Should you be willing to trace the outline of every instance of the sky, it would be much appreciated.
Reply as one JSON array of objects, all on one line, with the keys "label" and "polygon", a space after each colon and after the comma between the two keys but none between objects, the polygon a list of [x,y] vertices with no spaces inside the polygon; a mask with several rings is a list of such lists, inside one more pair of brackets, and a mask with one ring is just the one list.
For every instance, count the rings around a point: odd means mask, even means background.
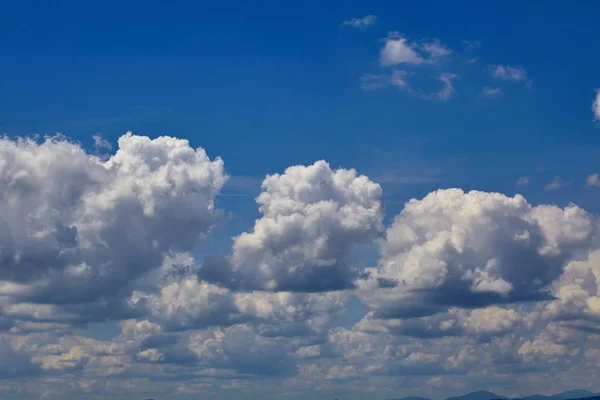
[{"label": "sky", "polygon": [[0,264],[0,398],[29,399],[199,399],[382,399],[418,395],[438,399],[479,389],[515,396],[579,388],[600,392],[600,205],[600,54],[596,38],[599,6],[585,1],[257,2],[57,1],[6,1],[0,4]]}]

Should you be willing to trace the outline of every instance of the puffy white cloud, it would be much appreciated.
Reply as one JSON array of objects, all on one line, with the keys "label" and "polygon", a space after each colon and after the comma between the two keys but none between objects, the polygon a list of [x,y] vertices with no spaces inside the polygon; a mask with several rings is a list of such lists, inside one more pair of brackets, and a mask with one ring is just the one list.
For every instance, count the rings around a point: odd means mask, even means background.
[{"label": "puffy white cloud", "polygon": [[365,29],[371,26],[376,23],[377,17],[374,15],[367,15],[367,16],[360,18],[353,18],[342,23],[342,26],[349,27],[351,27],[361,29]]},{"label": "puffy white cloud", "polygon": [[560,276],[566,263],[580,251],[587,247],[595,226],[591,217],[583,210],[573,205],[563,208],[544,205],[533,207],[521,196],[508,197],[501,194],[472,191],[467,193],[457,188],[432,192],[421,200],[414,199],[408,202],[387,231],[386,239],[382,244],[382,258],[377,269],[369,269],[372,278],[361,283],[363,299],[378,316],[391,317],[427,315],[445,310],[448,306],[479,307],[493,304],[550,298],[546,288]]},{"label": "puffy white cloud", "polygon": [[214,199],[226,179],[221,159],[210,160],[202,148],[192,149],[187,140],[164,137],[153,139],[128,133],[119,139],[117,152],[104,161],[84,151],[79,145],[59,136],[47,138],[41,143],[28,139],[0,139],[0,295],[10,299],[7,311],[15,314],[26,310],[28,304],[39,313],[36,303],[56,308],[49,311],[86,319],[94,319],[118,306],[120,292],[127,292],[132,281],[161,265],[164,255],[173,250],[193,249],[210,230],[215,218]]},{"label": "puffy white cloud", "polygon": [[225,260],[207,259],[200,273],[202,278],[235,288],[275,291],[292,291],[315,292],[351,288],[359,272],[353,254],[357,246],[370,243],[381,232],[383,216],[381,187],[364,176],[358,176],[355,170],[340,169],[334,170],[323,160],[309,166],[295,166],[287,168],[284,173],[267,176],[262,185],[262,192],[257,199],[262,217],[256,221],[252,232],[242,234],[234,238],[232,256]]}]

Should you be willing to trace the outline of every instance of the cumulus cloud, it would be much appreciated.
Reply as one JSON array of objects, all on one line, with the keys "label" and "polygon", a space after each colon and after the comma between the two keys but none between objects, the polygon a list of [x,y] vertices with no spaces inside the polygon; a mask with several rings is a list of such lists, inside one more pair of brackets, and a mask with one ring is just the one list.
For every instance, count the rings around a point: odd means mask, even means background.
[{"label": "cumulus cloud", "polygon": [[371,26],[376,23],[377,17],[374,15],[367,15],[367,16],[360,18],[353,18],[342,23],[342,26],[347,27],[351,27],[361,29],[365,29]]},{"label": "cumulus cloud", "polygon": [[360,284],[366,293],[363,298],[371,309],[380,317],[397,318],[404,316],[423,316],[443,311],[449,306],[480,307],[493,304],[550,298],[547,288],[562,272],[565,265],[578,251],[586,248],[594,229],[594,221],[585,211],[573,205],[563,208],[544,205],[533,207],[521,196],[508,197],[501,194],[472,191],[467,193],[457,188],[432,192],[421,200],[414,199],[408,202],[387,231],[385,240],[382,244],[382,259],[376,269],[369,269],[372,278]]},{"label": "cumulus cloud", "polygon": [[28,139],[0,139],[0,202],[0,296],[10,299],[5,313],[30,314],[31,319],[46,313],[46,319],[76,317],[84,319],[99,317],[95,312],[107,313],[106,307],[116,307],[120,292],[127,292],[132,281],[161,265],[164,255],[173,250],[191,250],[209,233],[216,217],[213,201],[226,179],[221,159],[210,160],[202,148],[192,149],[187,140],[164,137],[153,139],[128,133],[119,139],[117,152],[104,161],[87,153],[77,144],[60,137],[48,137],[41,143]]},{"label": "cumulus cloud", "polygon": [[353,170],[341,169],[334,170],[323,160],[309,166],[295,166],[287,168],[284,173],[267,176],[262,185],[262,192],[257,199],[262,217],[256,221],[252,232],[244,233],[234,238],[232,255],[228,259],[208,258],[200,273],[202,278],[233,288],[275,291],[296,291],[313,292],[351,288],[359,272],[352,253],[358,246],[370,243],[382,229],[383,212],[381,187]]}]

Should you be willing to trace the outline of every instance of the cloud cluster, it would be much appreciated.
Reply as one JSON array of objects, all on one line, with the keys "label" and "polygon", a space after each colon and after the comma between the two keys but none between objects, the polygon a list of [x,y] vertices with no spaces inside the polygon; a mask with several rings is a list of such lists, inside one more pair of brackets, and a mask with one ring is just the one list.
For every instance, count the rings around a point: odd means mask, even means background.
[{"label": "cloud cluster", "polygon": [[[590,380],[595,367],[600,364],[600,257],[596,217],[576,206],[532,205],[522,196],[455,189],[439,190],[409,201],[388,226],[384,226],[383,194],[380,185],[353,169],[333,168],[325,161],[291,167],[265,178],[256,201],[260,215],[248,231],[234,237],[229,255],[200,257],[197,252],[220,214],[214,203],[227,177],[220,159],[211,160],[201,148],[193,149],[187,141],[168,137],[153,139],[128,133],[120,138],[115,153],[102,160],[64,137],[0,141],[0,395],[19,394],[26,398],[63,398],[67,395],[131,396],[146,392],[168,398],[230,392],[232,397],[278,393],[302,396],[309,389],[329,397],[332,391],[363,396],[375,387],[382,396],[395,397],[398,383],[410,394],[424,394],[421,389],[467,391],[457,376],[468,376],[473,385],[505,381],[506,374],[518,374],[519,391],[528,385],[525,379],[544,378],[561,389],[549,376],[567,371],[574,382]],[[109,320],[119,331],[107,339],[91,338],[86,323]],[[379,250],[379,255],[364,257],[364,251]]]}]

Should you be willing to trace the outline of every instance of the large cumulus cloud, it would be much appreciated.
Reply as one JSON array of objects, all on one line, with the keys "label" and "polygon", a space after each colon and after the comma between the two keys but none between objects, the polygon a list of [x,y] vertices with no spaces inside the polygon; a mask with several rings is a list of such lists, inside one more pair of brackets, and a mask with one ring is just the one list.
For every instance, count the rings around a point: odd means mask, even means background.
[{"label": "large cumulus cloud", "polygon": [[383,216],[381,187],[364,176],[359,176],[355,170],[341,169],[334,170],[323,160],[309,166],[295,166],[287,168],[283,174],[270,175],[262,182],[262,192],[257,199],[262,217],[256,221],[252,232],[242,234],[234,238],[233,253],[227,260],[209,259],[200,276],[231,288],[276,291],[293,291],[314,292],[352,288],[359,271],[352,255],[357,246],[370,243],[381,231]]},{"label": "large cumulus cloud", "polygon": [[548,205],[532,206],[520,195],[509,197],[501,194],[473,191],[466,193],[459,189],[448,189],[431,193],[421,200],[412,199],[389,227],[382,245],[382,258],[377,268],[369,269],[372,279],[361,284],[365,291],[364,301],[380,316],[388,318],[426,315],[442,311],[451,306],[471,308],[482,307],[492,304],[525,301],[547,300],[551,298],[549,285],[560,276],[567,262],[587,249],[595,227],[594,219],[575,204],[564,208]]},{"label": "large cumulus cloud", "polygon": [[[88,153],[77,144],[60,137],[50,137],[41,142],[28,139],[0,139],[0,294],[0,298],[9,298],[9,304],[4,312],[27,314],[28,304],[47,304],[49,318],[59,310],[49,307],[62,306],[63,317],[94,318],[95,313],[106,313],[106,308],[117,307],[121,292],[127,291],[131,282],[148,271],[160,266],[165,254],[174,250],[191,250],[209,232],[215,219],[214,199],[225,182],[222,159],[210,160],[202,148],[193,149],[186,140],[168,137],[150,138],[127,133],[119,139],[117,152],[104,161]],[[31,319],[41,312],[33,305]]]}]

